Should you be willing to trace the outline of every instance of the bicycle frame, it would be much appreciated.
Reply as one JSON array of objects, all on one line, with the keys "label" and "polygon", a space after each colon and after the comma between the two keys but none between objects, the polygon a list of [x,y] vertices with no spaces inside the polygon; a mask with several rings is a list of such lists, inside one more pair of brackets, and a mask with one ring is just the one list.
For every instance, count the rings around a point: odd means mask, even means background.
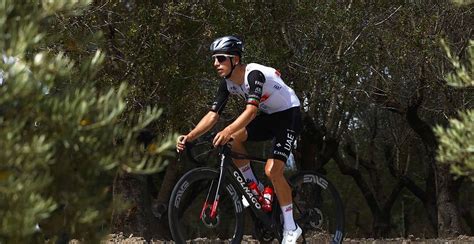
[{"label": "bicycle frame", "polygon": [[[201,228],[215,228],[219,226],[219,222],[224,212],[235,213],[236,222],[233,232],[222,230],[225,236],[233,235],[232,240],[240,241],[245,229],[243,223],[244,207],[242,201],[242,196],[250,203],[248,207],[255,224],[256,237],[267,242],[271,238],[282,239],[281,212],[276,199],[272,202],[273,209],[270,213],[263,211],[257,196],[253,195],[240,169],[234,164],[233,159],[248,160],[265,164],[267,160],[244,154],[232,152],[230,144],[217,147],[219,168],[207,166],[203,161],[198,161],[193,155],[191,151],[192,144],[188,144],[186,151],[190,160],[199,166],[183,176],[173,190],[169,206],[169,213],[170,227],[173,237],[183,242],[196,233],[189,232],[190,236],[183,236],[182,230],[187,231],[181,228],[181,220],[194,218],[190,215],[181,219],[187,207],[179,203],[185,191],[190,192],[192,198],[194,189],[186,190],[191,183],[198,187],[196,194],[201,196],[195,199],[201,199],[205,196],[204,205],[201,210],[200,219],[205,226],[195,226],[199,233]],[[305,243],[305,224],[308,231],[323,231],[331,236],[331,243],[341,243],[344,233],[344,209],[341,198],[334,186],[323,176],[314,171],[300,172],[291,177],[288,182],[292,190],[293,198],[300,199],[292,203],[298,214],[296,221],[300,221],[303,232],[303,243]],[[319,229],[319,221],[325,220],[326,213],[322,213],[314,199],[308,198],[314,190],[324,190],[324,199],[327,198],[328,215],[325,228]],[[202,206],[202,201],[195,201],[188,207],[193,207],[194,211],[199,211],[197,204]],[[194,220],[183,224],[185,228],[194,228]],[[199,214],[190,210],[191,215]],[[228,199],[231,204],[226,204]],[[205,194],[208,188],[207,197]],[[207,155],[202,153],[200,155]]]},{"label": "bicycle frame", "polygon": [[[231,183],[247,200],[253,212],[256,216],[268,229],[273,231],[276,238],[281,241],[282,238],[280,230],[281,226],[276,226],[276,224],[268,213],[264,212],[257,198],[253,194],[247,185],[244,177],[241,173],[237,166],[233,163],[232,158],[243,159],[248,159],[259,162],[264,163],[266,162],[266,160],[232,152],[228,145],[223,145],[219,153],[220,157],[220,169],[219,178],[211,211],[210,218],[215,218],[217,214],[217,208],[222,190],[221,187],[225,182],[226,179],[232,179]],[[242,205],[241,198],[235,198],[231,199],[235,202],[236,206]],[[208,205],[207,201],[203,207],[203,211]]]}]

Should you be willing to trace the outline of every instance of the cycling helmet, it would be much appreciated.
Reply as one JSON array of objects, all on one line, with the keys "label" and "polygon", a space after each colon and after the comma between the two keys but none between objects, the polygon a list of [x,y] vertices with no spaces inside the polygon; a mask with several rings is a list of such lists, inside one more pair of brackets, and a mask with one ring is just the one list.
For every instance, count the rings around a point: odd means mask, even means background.
[{"label": "cycling helmet", "polygon": [[225,36],[223,37],[218,38],[210,45],[210,50],[212,54],[221,53],[235,55],[242,56],[243,48],[243,42],[239,39],[237,37],[231,36]]}]

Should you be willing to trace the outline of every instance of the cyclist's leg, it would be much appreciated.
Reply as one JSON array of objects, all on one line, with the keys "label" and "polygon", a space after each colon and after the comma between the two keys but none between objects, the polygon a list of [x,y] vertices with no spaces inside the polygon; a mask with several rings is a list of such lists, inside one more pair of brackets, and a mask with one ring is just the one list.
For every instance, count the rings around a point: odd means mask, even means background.
[{"label": "cyclist's leg", "polygon": [[[244,143],[247,139],[247,129],[243,128],[236,132],[237,133],[232,134],[232,137],[233,141],[231,142],[232,146],[232,151],[245,154],[247,153],[245,147],[244,148]],[[249,164],[249,160],[247,159],[233,159],[235,165],[240,168],[244,166]]]},{"label": "cyclist's leg", "polygon": [[[238,167],[244,177],[246,181],[251,181],[255,182],[258,186],[260,191],[262,191],[264,187],[264,185],[260,182],[258,180],[254,173],[252,168],[250,164],[250,160],[246,159],[233,159],[234,164]],[[233,151],[244,154],[248,154],[244,146],[244,143],[247,139],[247,132],[245,128],[244,128],[233,134],[232,149]]]},{"label": "cyclist's leg", "polygon": [[[243,128],[232,135],[233,140],[232,143],[232,150],[239,153],[247,154],[244,145],[245,141],[260,141],[267,140],[271,138],[271,132],[267,130],[269,121],[268,120],[268,115],[261,113],[253,120],[250,123],[247,127]],[[246,180],[255,181],[259,186],[260,190],[263,190],[263,184],[258,182],[258,181],[254,174],[249,160],[242,160],[234,159],[235,165],[239,168]]]},{"label": "cyclist's leg", "polygon": [[301,129],[301,117],[299,108],[292,108],[281,112],[275,113],[274,116],[280,122],[277,127],[273,128],[274,138],[274,142],[272,154],[266,165],[265,170],[266,175],[271,179],[273,185],[281,207],[282,209],[284,220],[284,230],[296,230],[296,224],[293,218],[292,203],[292,196],[291,189],[283,174],[284,172],[286,162],[290,154],[297,136],[298,136]]},{"label": "cyclist's leg", "polygon": [[265,172],[271,181],[273,186],[281,208],[283,214],[284,226],[284,230],[296,230],[296,223],[294,220],[293,215],[292,202],[293,202],[291,189],[284,175],[285,162],[279,159],[269,158],[265,166]]},{"label": "cyclist's leg", "polygon": [[284,206],[290,204],[291,204],[292,200],[291,189],[284,175],[284,170],[285,164],[282,160],[271,158],[267,160],[265,167],[265,173],[271,181],[278,199],[280,206]]}]

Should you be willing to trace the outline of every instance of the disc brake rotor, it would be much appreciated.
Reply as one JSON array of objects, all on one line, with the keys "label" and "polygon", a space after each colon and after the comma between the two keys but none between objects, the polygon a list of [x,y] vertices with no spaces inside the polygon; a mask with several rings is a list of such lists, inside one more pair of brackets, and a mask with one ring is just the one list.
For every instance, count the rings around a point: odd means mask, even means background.
[{"label": "disc brake rotor", "polygon": [[312,228],[321,228],[322,225],[324,221],[324,217],[322,211],[318,208],[313,208],[309,210],[309,213],[311,221],[308,223],[310,224]]},{"label": "disc brake rotor", "polygon": [[206,227],[211,228],[216,228],[220,223],[220,217],[218,213],[215,218],[211,218],[211,208],[207,207],[209,208],[206,208],[201,219],[201,220]]}]

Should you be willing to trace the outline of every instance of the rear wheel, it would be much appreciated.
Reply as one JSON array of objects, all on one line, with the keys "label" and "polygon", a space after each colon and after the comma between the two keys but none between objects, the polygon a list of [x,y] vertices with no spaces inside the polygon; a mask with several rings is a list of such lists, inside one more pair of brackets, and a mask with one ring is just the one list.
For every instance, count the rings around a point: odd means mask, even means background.
[{"label": "rear wheel", "polygon": [[293,200],[293,211],[295,220],[302,229],[306,238],[316,238],[326,242],[337,243],[341,243],[344,235],[344,211],[341,199],[335,187],[323,176],[314,172],[301,172],[291,177],[289,181],[292,188]]},{"label": "rear wheel", "polygon": [[221,185],[221,194],[216,216],[211,216],[211,212],[217,186],[219,173],[215,170],[210,168],[198,168],[190,171],[182,177],[174,188],[170,199],[169,208],[169,222],[170,228],[173,238],[176,243],[184,243],[200,238],[207,238],[213,240],[227,240],[231,243],[240,243],[243,235],[243,208],[240,196],[231,184]]}]

